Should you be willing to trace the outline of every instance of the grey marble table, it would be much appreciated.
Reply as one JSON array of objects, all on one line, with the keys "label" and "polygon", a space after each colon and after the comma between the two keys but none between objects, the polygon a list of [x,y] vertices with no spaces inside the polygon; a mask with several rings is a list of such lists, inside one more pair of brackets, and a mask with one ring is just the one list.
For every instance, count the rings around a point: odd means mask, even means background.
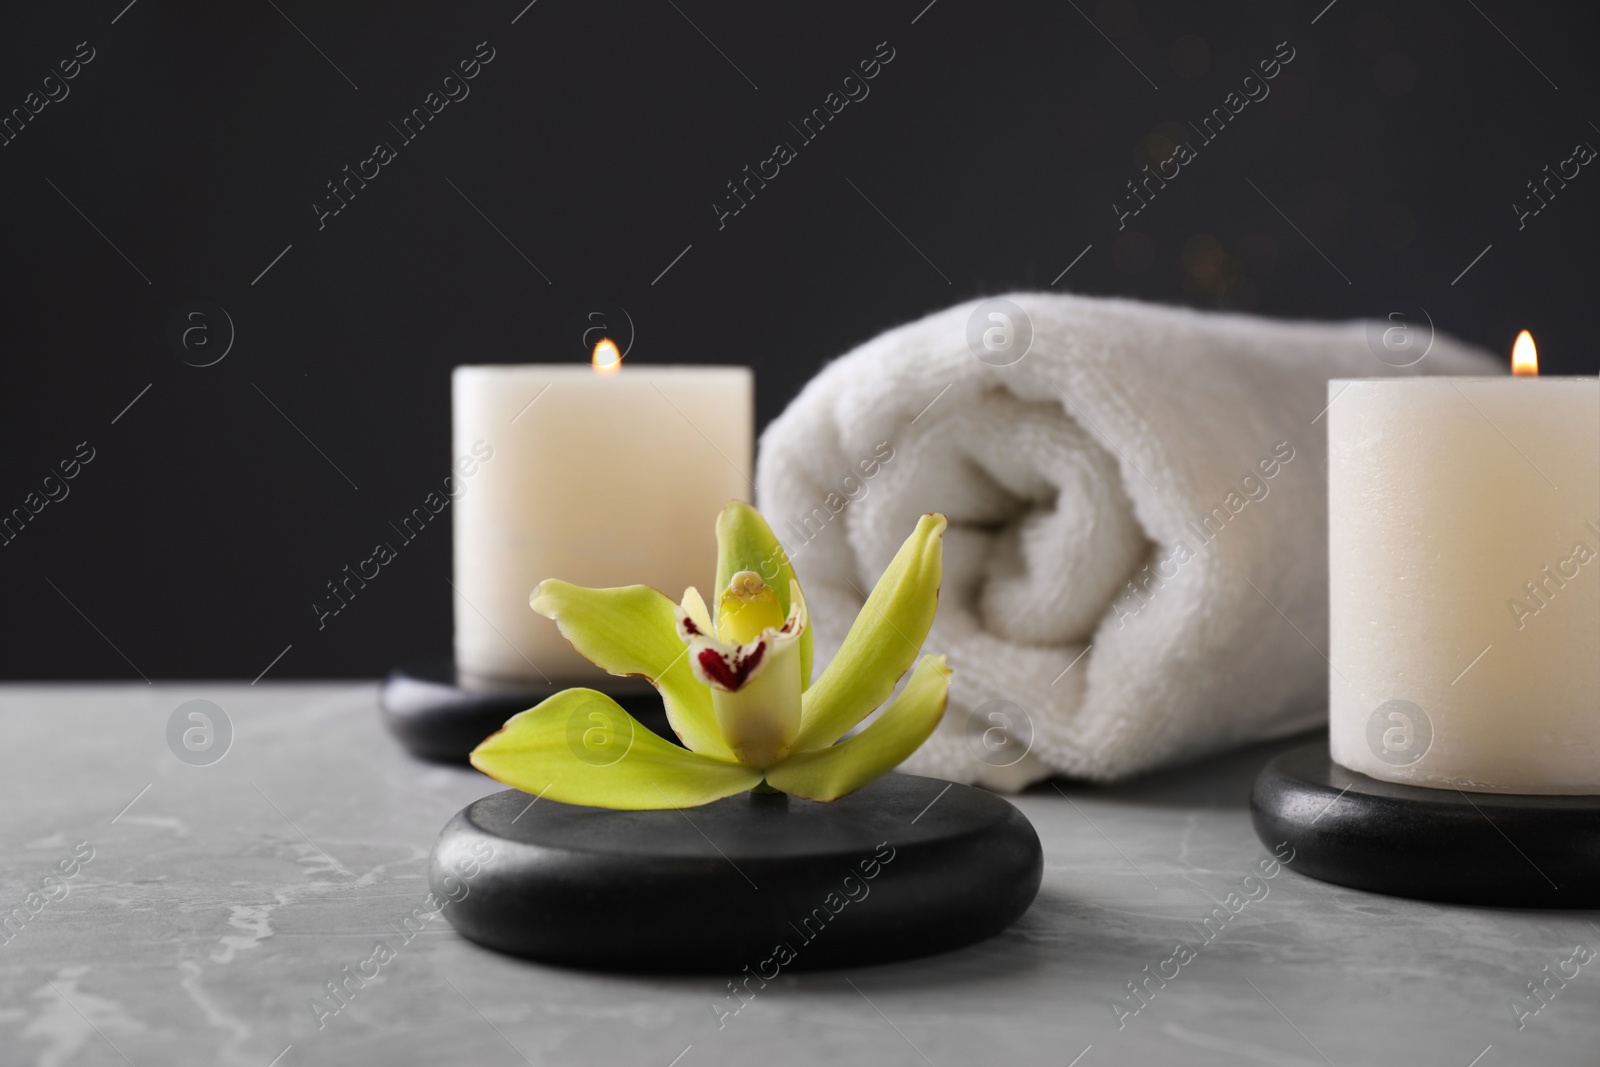
[{"label": "grey marble table", "polygon": [[[1369,895],[1314,882],[1288,867],[1261,877],[1269,853],[1251,833],[1248,788],[1270,745],[1116,789],[1045,785],[1015,799],[1042,837],[1047,865],[1039,900],[1011,931],[987,943],[943,956],[856,971],[782,974],[735,1015],[717,1017],[729,977],[631,977],[554,969],[499,956],[463,940],[441,919],[402,942],[395,928],[426,901],[426,857],[437,830],[462,805],[499,787],[473,772],[412,762],[379,727],[375,685],[16,686],[0,689],[0,918],[0,1064],[62,1065],[565,1064],[705,1065],[870,1064],[1251,1064],[1446,1067],[1600,1063],[1600,961],[1572,963],[1577,945],[1600,947],[1600,915],[1446,907]],[[167,721],[178,704],[205,698],[225,710],[235,733],[226,757],[206,767],[182,763],[168,747]],[[398,948],[336,1014],[312,1005],[381,940]],[[1177,972],[1141,999],[1127,983]],[[1169,963],[1180,940],[1194,955]]]}]

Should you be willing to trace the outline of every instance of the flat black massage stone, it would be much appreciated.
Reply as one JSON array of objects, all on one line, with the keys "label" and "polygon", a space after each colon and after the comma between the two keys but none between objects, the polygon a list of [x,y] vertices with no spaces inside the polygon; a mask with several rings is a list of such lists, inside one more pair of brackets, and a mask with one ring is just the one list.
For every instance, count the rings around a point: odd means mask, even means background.
[{"label": "flat black massage stone", "polygon": [[695,808],[632,812],[566,805],[513,790],[490,795],[461,810],[444,828],[431,854],[430,881],[449,921],[467,938],[491,948],[548,963],[606,970],[753,973],[872,964],[950,950],[999,934],[1028,909],[1042,881],[1042,849],[1033,827],[1015,806],[987,791],[918,776],[891,774],[838,801],[823,803],[778,795],[742,794]]},{"label": "flat black massage stone", "polygon": [[[484,739],[500,729],[506,720],[566,687],[533,683],[525,686],[508,685],[496,689],[464,688],[451,660],[435,660],[402,665],[392,670],[380,688],[380,712],[387,728],[413,756],[427,760],[466,763],[468,754]],[[653,691],[612,695],[642,724],[674,741],[659,697]]]},{"label": "flat black massage stone", "polygon": [[1271,849],[1286,841],[1295,851],[1289,867],[1321,880],[1373,892],[1450,903],[1523,907],[1586,908],[1600,907],[1600,796],[1554,796],[1482,793],[1396,785],[1348,770],[1331,761],[1326,739],[1281,753],[1260,772],[1252,794],[1252,815],[1257,835]]}]

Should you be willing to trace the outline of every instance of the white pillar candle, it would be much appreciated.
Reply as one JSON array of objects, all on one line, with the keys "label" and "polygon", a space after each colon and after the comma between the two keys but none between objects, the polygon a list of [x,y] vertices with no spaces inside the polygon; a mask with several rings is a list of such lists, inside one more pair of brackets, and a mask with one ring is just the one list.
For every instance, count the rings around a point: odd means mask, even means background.
[{"label": "white pillar candle", "polygon": [[549,577],[591,587],[649,584],[677,600],[687,585],[707,586],[714,576],[716,515],[729,499],[749,500],[752,492],[753,382],[749,368],[632,365],[610,374],[578,365],[457,366],[452,377],[454,455],[471,456],[474,442],[485,442],[493,454],[462,481],[466,491],[453,505],[456,669],[469,681],[604,685],[615,690],[619,684],[575,652],[550,621],[529,608],[530,592]]},{"label": "white pillar candle", "polygon": [[1506,377],[1336,381],[1329,382],[1330,743],[1333,760],[1347,768],[1390,782],[1473,791],[1545,794],[1600,794],[1600,382],[1593,378]]}]

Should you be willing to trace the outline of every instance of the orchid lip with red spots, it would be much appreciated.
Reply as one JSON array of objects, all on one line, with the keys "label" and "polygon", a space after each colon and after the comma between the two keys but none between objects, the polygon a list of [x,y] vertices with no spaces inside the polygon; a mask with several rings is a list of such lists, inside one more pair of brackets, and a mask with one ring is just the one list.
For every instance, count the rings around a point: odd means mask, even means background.
[{"label": "orchid lip with red spots", "polygon": [[717,687],[728,692],[737,692],[759,667],[764,657],[767,646],[765,641],[759,641],[752,646],[744,646],[735,651],[731,659],[712,647],[702,647],[695,658],[701,674]]},{"label": "orchid lip with red spots", "polygon": [[736,572],[718,598],[720,614],[714,627],[704,600],[695,589],[688,589],[677,611],[679,637],[686,643],[693,675],[711,690],[713,710],[725,740],[738,761],[764,769],[788,755],[801,721],[800,638],[808,626],[805,603],[797,581],[790,585],[790,612],[780,618],[777,594],[754,571]]},{"label": "orchid lip with red spots", "polygon": [[[680,638],[690,647],[692,669],[702,683],[725,692],[737,692],[756,676],[767,662],[768,652],[798,640],[808,623],[804,599],[797,582],[791,585],[791,609],[780,626],[763,628],[755,638],[741,643],[728,639],[733,628],[726,615],[720,628],[712,626],[703,600],[693,588],[686,591],[684,600],[676,612]],[[752,572],[741,572],[737,576],[747,597],[752,599],[771,590]]]}]

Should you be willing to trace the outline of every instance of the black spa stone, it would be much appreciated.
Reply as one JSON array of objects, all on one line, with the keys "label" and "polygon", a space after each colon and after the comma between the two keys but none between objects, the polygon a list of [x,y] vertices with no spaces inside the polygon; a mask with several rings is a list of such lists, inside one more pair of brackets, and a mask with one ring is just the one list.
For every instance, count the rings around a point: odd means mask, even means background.
[{"label": "black spa stone", "polygon": [[1450,903],[1523,907],[1586,908],[1600,907],[1600,796],[1553,796],[1475,793],[1391,784],[1345,769],[1331,760],[1326,739],[1287,751],[1270,762],[1257,777],[1252,796],[1252,815],[1257,835],[1271,849],[1286,841],[1295,853],[1289,867],[1321,880],[1368,891]]},{"label": "black spa stone", "polygon": [[[392,670],[380,689],[380,711],[386,727],[413,756],[428,760],[463,763],[481,741],[499,729],[508,718],[539,703],[566,686],[533,684],[523,687],[509,685],[495,690],[463,687],[451,660],[437,660],[403,665]],[[613,695],[618,702],[645,726],[675,742],[660,700],[654,692]]]},{"label": "black spa stone", "polygon": [[567,805],[508,790],[470,804],[446,825],[433,849],[429,879],[449,921],[466,937],[493,949],[549,963],[605,970],[742,973],[864,965],[942,952],[999,934],[1028,909],[1042,881],[1042,849],[1032,826],[1012,804],[986,791],[910,775],[892,774],[830,804],[777,795],[743,794],[696,808],[633,812]]}]

